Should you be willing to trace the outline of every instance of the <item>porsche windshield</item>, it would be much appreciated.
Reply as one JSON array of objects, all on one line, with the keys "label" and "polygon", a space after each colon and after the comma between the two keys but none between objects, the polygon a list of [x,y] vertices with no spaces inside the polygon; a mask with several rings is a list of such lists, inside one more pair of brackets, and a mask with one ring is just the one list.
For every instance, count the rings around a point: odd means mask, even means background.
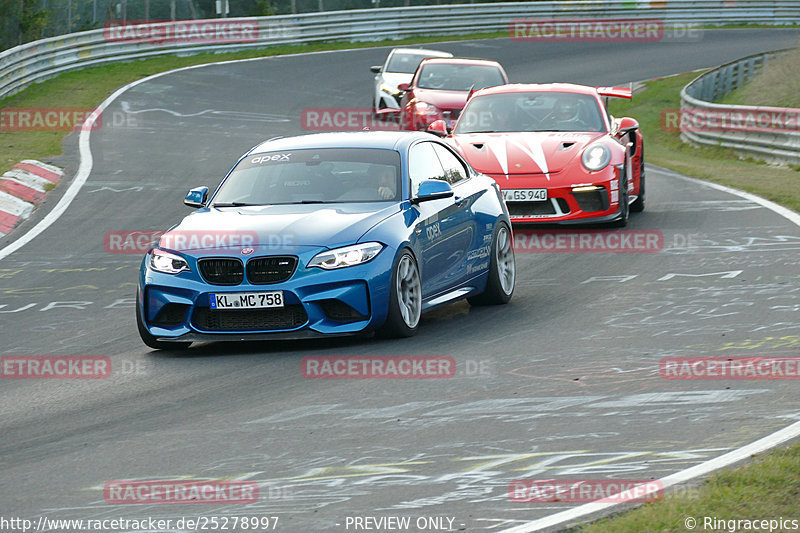
[{"label": "porsche windshield", "polygon": [[492,94],[476,97],[468,102],[455,129],[456,134],[487,132],[524,132],[547,131],[580,132],[595,132],[606,131],[601,109],[597,99],[590,95],[564,92],[521,92],[517,93]]},{"label": "porsche windshield", "polygon": [[214,197],[212,206],[219,207],[249,205],[398,201],[401,193],[400,168],[400,157],[398,152],[385,149],[341,148],[291,150],[252,154],[243,159],[233,170]]},{"label": "porsche windshield", "polygon": [[497,67],[489,65],[429,63],[423,66],[417,83],[418,87],[425,89],[433,89],[457,91],[466,91],[504,84],[505,80]]}]

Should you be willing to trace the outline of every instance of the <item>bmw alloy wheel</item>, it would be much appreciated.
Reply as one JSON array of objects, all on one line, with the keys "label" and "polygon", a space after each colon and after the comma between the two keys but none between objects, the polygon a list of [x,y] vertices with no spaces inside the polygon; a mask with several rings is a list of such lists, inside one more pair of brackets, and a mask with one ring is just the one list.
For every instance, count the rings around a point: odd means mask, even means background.
[{"label": "bmw alloy wheel", "polygon": [[421,312],[421,284],[417,267],[410,254],[404,254],[401,258],[397,267],[396,284],[395,288],[402,318],[405,324],[409,328],[416,328],[420,318]]},{"label": "bmw alloy wheel", "polygon": [[498,278],[502,291],[506,294],[511,294],[515,285],[515,261],[511,236],[508,228],[502,225],[497,234],[497,240],[495,248],[497,271]]}]

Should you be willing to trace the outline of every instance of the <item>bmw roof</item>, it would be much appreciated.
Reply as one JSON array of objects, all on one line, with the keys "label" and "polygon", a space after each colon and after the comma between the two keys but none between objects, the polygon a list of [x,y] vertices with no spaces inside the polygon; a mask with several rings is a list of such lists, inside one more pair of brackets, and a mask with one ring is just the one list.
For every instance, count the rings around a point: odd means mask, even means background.
[{"label": "bmw roof", "polygon": [[436,136],[425,132],[405,131],[359,131],[355,132],[334,132],[318,133],[296,136],[271,139],[261,143],[250,150],[248,154],[276,151],[300,149],[321,148],[368,148],[400,150],[419,140],[439,140]]}]

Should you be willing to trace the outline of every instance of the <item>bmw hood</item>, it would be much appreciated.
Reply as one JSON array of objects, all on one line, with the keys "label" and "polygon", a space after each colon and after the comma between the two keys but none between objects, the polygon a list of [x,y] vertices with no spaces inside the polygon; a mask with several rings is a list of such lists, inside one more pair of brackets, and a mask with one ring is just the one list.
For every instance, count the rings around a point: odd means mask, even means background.
[{"label": "bmw hood", "polygon": [[304,247],[333,248],[355,243],[372,227],[399,211],[398,204],[381,203],[281,205],[213,208],[204,208],[184,218],[182,222],[164,234],[159,243],[159,247],[186,252],[211,251],[239,251],[244,248],[288,248],[295,249]]},{"label": "bmw hood", "polygon": [[596,133],[570,132],[525,132],[523,133],[487,133],[459,134],[452,137],[452,142],[468,161],[473,168],[481,173],[494,175],[533,174],[546,174],[558,172],[571,164],[579,164],[579,157],[584,148],[593,142],[606,136],[603,132]]}]

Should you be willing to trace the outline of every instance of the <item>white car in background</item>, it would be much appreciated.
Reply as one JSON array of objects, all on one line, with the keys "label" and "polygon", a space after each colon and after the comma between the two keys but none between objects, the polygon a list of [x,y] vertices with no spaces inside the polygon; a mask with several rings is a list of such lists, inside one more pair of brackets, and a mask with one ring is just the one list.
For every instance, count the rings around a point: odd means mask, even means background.
[{"label": "white car in background", "polygon": [[370,67],[371,71],[376,74],[374,78],[373,109],[376,113],[382,109],[400,109],[399,101],[403,91],[398,90],[398,85],[411,82],[413,76],[418,66],[423,59],[437,57],[454,57],[451,53],[436,50],[412,48],[396,48],[391,50],[384,64]]}]

